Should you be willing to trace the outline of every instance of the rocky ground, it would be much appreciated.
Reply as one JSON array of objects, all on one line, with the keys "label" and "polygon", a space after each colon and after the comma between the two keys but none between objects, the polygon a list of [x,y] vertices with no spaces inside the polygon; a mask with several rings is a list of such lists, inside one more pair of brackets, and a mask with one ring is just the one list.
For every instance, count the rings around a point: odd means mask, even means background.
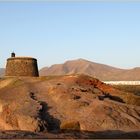
[{"label": "rocky ground", "polygon": [[0,133],[0,138],[140,138],[140,96],[133,95],[133,94],[120,91],[93,78],[85,75],[67,75],[65,76],[53,76],[33,78],[12,77],[2,78],[0,80],[0,130],[2,130]]}]

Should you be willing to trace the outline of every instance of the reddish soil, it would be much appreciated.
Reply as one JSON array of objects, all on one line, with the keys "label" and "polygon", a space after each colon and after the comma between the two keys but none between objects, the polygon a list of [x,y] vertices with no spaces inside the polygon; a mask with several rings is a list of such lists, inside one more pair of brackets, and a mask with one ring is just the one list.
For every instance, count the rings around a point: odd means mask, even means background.
[{"label": "reddish soil", "polygon": [[12,137],[25,138],[31,137],[34,138],[89,138],[133,138],[140,137],[140,97],[132,94],[120,91],[110,86],[103,83],[97,79],[84,75],[67,75],[65,76],[54,76],[34,78],[13,77],[9,78],[4,78],[0,79],[0,129],[3,130],[0,134],[0,138]]}]

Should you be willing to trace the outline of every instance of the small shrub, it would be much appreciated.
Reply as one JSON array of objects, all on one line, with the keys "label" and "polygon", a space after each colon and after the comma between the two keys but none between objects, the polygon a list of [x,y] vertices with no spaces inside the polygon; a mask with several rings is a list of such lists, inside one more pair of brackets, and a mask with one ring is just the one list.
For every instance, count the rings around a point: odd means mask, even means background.
[{"label": "small shrub", "polygon": [[130,92],[136,95],[139,95],[140,97],[140,85],[115,85],[112,87],[114,87],[122,91],[126,92]]},{"label": "small shrub", "polygon": [[80,125],[79,121],[65,121],[67,122],[62,122],[61,126],[60,124],[60,129],[63,130],[80,130]]},{"label": "small shrub", "polygon": [[81,98],[80,96],[72,94],[71,97],[72,99],[77,100]]},{"label": "small shrub", "polygon": [[78,102],[80,103],[79,106],[80,107],[85,107],[89,106],[89,103],[85,101],[80,101],[82,102]]}]

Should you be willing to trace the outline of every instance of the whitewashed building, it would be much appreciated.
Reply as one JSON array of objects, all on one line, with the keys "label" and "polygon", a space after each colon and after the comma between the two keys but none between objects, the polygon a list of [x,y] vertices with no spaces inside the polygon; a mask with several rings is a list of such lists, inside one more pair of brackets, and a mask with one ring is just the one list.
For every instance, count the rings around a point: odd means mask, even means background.
[{"label": "whitewashed building", "polygon": [[140,85],[140,81],[103,81],[104,83],[112,85]]}]

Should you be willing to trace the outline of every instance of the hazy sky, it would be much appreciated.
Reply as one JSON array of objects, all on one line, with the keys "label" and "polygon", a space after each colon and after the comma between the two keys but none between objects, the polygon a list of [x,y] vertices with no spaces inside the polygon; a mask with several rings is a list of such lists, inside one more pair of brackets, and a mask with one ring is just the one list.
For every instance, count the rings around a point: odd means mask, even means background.
[{"label": "hazy sky", "polygon": [[117,67],[126,68],[131,68],[136,66],[140,66],[140,2],[113,2],[108,2],[51,2],[4,2],[0,2],[0,67],[5,67],[6,60],[10,55],[13,50],[19,56],[30,56],[34,57],[38,59],[39,67],[40,69],[44,66],[49,66],[56,63],[62,63],[67,60],[80,58],[87,59],[91,61],[102,63],[110,65]]}]

